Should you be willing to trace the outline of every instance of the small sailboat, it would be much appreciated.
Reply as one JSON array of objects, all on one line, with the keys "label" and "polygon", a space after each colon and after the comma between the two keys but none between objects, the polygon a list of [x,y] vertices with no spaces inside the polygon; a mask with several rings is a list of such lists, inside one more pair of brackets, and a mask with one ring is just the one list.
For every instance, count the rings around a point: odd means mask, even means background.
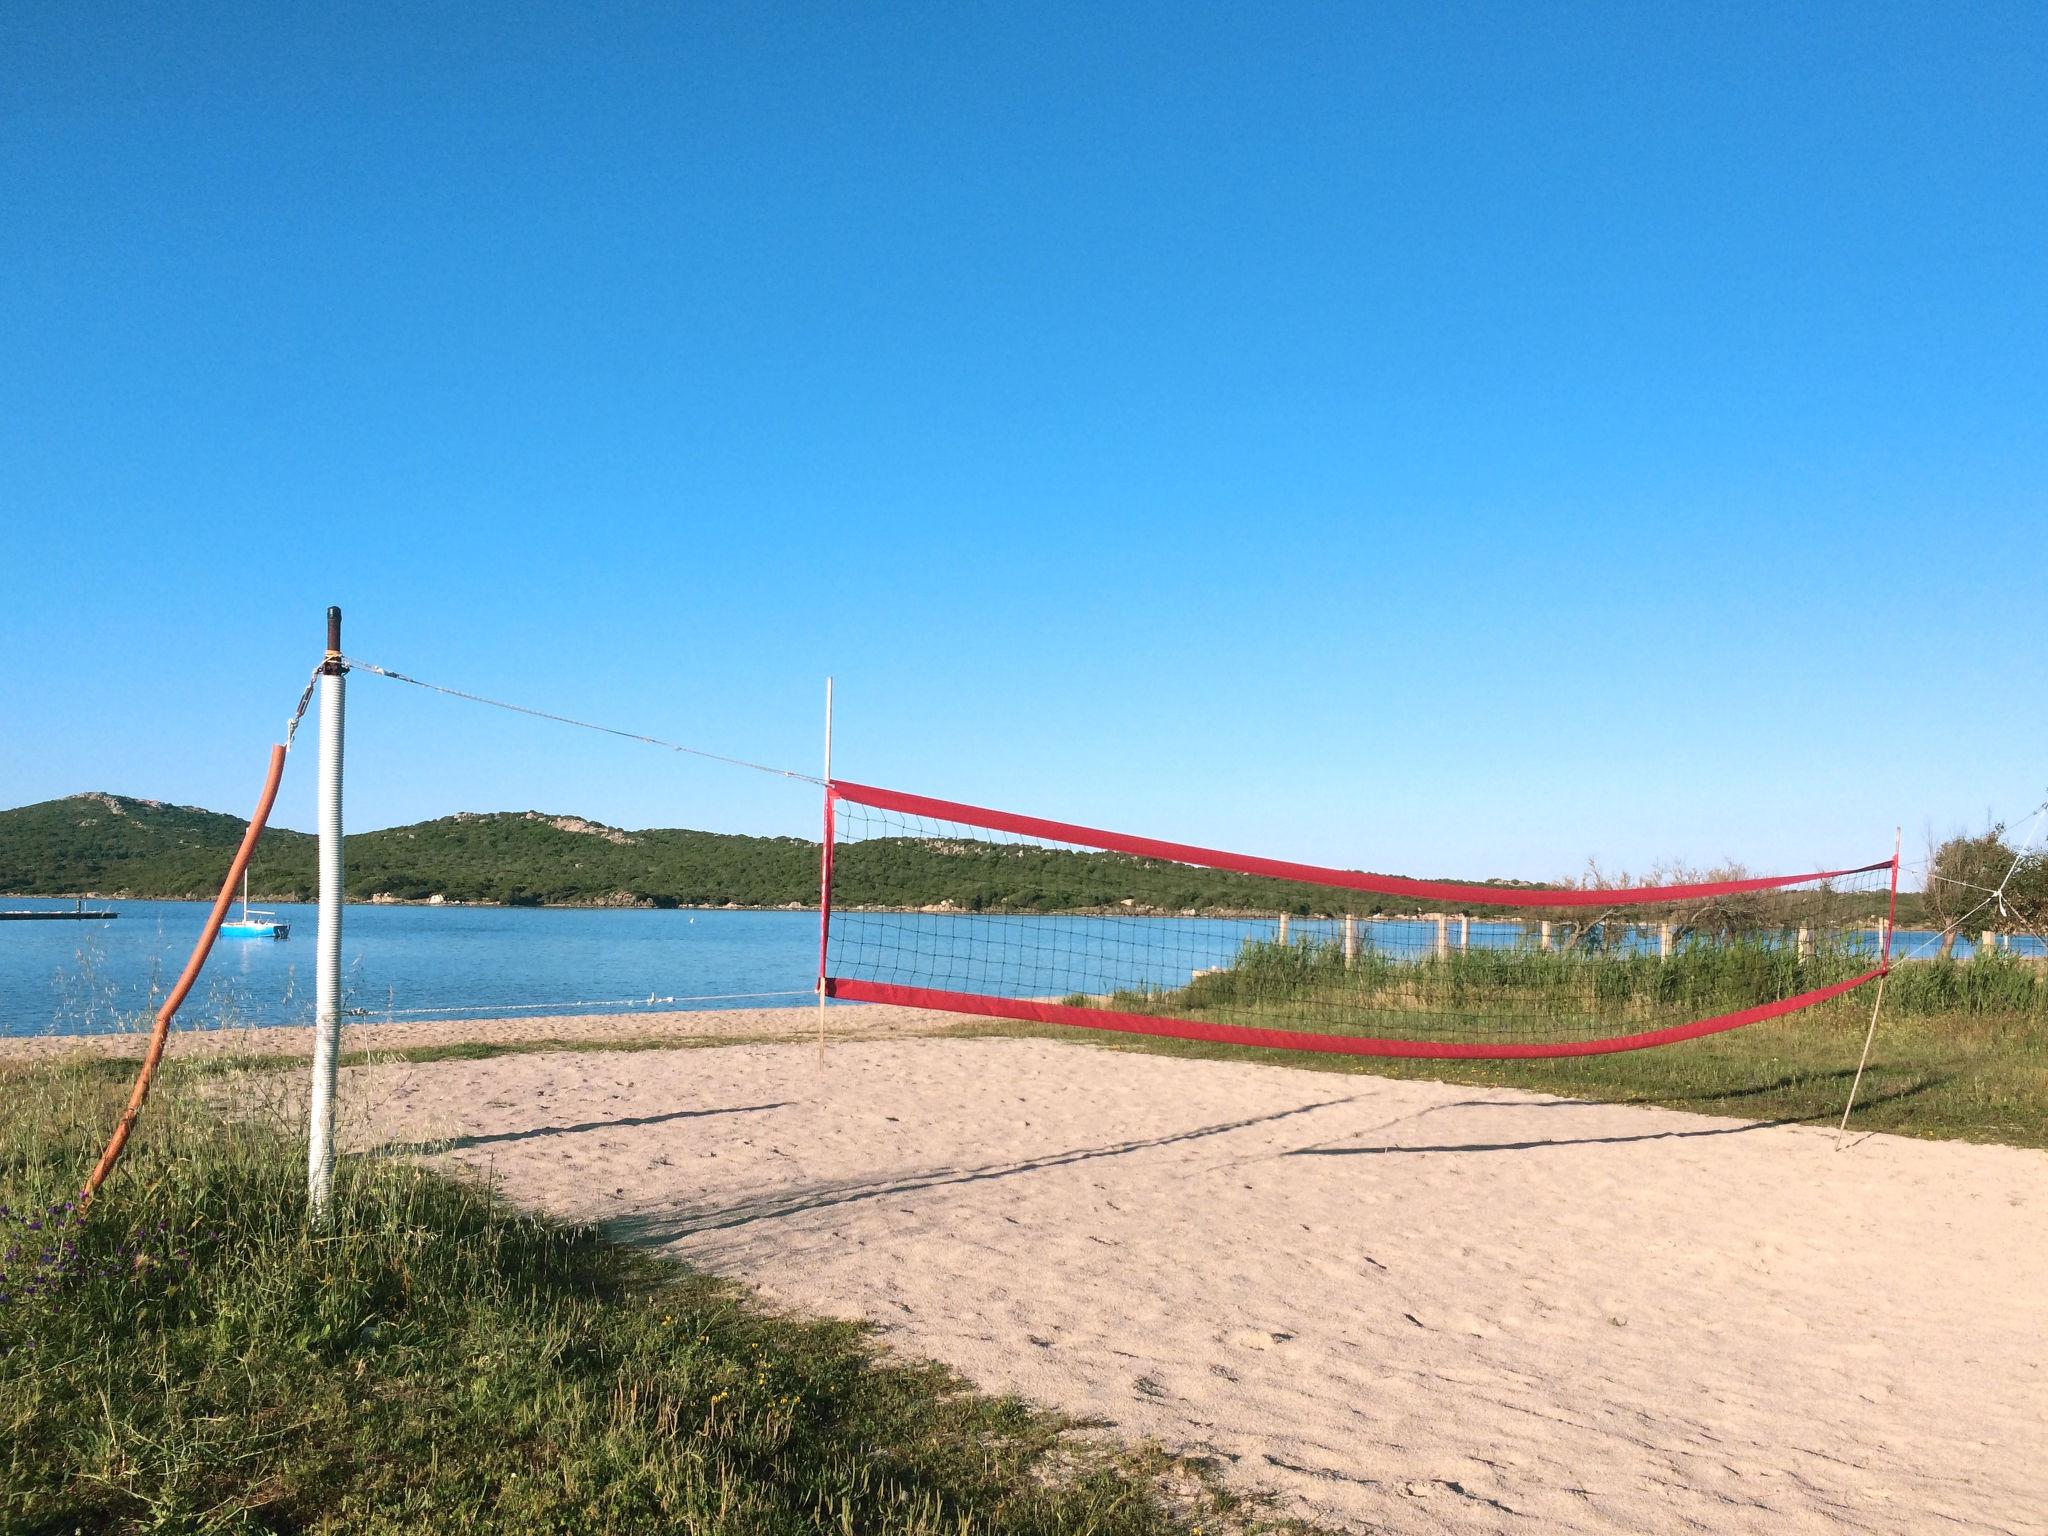
[{"label": "small sailboat", "polygon": [[285,939],[289,934],[289,923],[277,921],[273,912],[250,908],[248,902],[248,874],[244,870],[241,914],[239,919],[224,922],[219,931],[223,938],[262,938]]}]

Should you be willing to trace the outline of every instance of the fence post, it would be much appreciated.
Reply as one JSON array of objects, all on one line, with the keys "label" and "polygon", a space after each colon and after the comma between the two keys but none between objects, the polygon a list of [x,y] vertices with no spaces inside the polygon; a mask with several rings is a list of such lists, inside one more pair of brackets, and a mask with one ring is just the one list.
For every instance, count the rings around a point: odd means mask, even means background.
[{"label": "fence post", "polygon": [[1801,924],[1797,932],[1797,956],[1801,961],[1812,960],[1815,954],[1815,944],[1813,932],[1809,925]]},{"label": "fence post", "polygon": [[1669,959],[1673,951],[1674,927],[1669,920],[1659,924],[1658,942],[1660,959]]},{"label": "fence post", "polygon": [[1448,914],[1439,913],[1434,915],[1435,935],[1435,954],[1440,960],[1448,956]]},{"label": "fence post", "polygon": [[1997,934],[1993,931],[1988,930],[1983,932],[1975,953],[1974,958],[1985,958],[1994,952],[1997,946]]},{"label": "fence post", "polygon": [[1347,913],[1343,919],[1342,941],[1343,963],[1348,968],[1352,966],[1355,960],[1357,951],[1357,920],[1354,914]]},{"label": "fence post", "polygon": [[1459,942],[1458,948],[1462,951],[1469,950],[1469,940],[1471,919],[1468,914],[1461,914],[1459,918],[1460,927]]},{"label": "fence post", "polygon": [[1551,920],[1542,920],[1539,925],[1539,946],[1542,951],[1549,951],[1553,949],[1553,925]]},{"label": "fence post", "polygon": [[334,1163],[334,1104],[339,1050],[341,957],[344,897],[343,838],[343,780],[346,670],[340,647],[341,609],[327,609],[327,641],[320,681],[319,762],[317,801],[318,865],[318,900],[314,1042],[309,1110],[308,1175],[309,1212],[314,1220],[324,1219],[330,1198]]},{"label": "fence post", "polygon": [[1283,912],[1278,915],[1278,930],[1277,941],[1280,946],[1285,948],[1289,943],[1289,914]]}]

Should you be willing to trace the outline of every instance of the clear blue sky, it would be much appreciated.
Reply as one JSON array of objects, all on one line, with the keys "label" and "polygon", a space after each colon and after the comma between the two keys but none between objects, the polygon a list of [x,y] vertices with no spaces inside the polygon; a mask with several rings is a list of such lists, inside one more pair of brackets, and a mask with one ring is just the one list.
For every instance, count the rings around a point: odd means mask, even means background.
[{"label": "clear blue sky", "polygon": [[[1674,856],[1779,865],[1868,856],[2048,794],[2048,13],[2037,6],[435,6],[146,8],[44,3],[0,13],[0,805],[100,788],[242,811],[337,601],[352,653],[436,679],[814,770],[823,674],[839,676],[842,775],[1225,846],[1412,873],[1545,876]],[[466,809],[541,807],[626,824],[810,832],[816,793],[357,679],[352,684],[350,823],[360,829]],[[311,824],[311,751],[294,762],[280,819]]]}]

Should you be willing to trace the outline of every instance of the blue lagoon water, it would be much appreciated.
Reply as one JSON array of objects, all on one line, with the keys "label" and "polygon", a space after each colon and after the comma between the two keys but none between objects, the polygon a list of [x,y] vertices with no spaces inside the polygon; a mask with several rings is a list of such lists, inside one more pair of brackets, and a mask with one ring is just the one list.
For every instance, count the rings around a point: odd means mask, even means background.
[{"label": "blue lagoon water", "polygon": [[[569,1011],[587,1003],[608,1005],[590,1011],[618,1011],[649,998],[791,991],[761,1004],[799,1003],[809,996],[817,964],[817,917],[805,912],[602,910],[350,905],[345,914],[343,956],[344,1004],[367,1017]],[[210,908],[199,902],[97,902],[120,913],[113,921],[0,923],[0,1035],[88,1033],[134,1026],[178,974]],[[179,1019],[181,1028],[310,1024],[313,1004],[315,908],[288,904],[273,909],[292,929],[288,940],[220,939]],[[9,900],[9,908],[66,907],[70,903]]]},{"label": "blue lagoon water", "polygon": [[[698,1008],[801,1003],[810,996],[817,965],[817,916],[809,912],[612,910],[351,905],[345,914],[344,1003],[361,1019],[626,1010],[637,1007]],[[1033,917],[849,912],[835,930],[835,971],[1023,996],[1185,984],[1192,970],[1230,963],[1245,939],[1274,937],[1272,921],[1133,917]],[[113,921],[0,923],[0,1035],[97,1032],[136,1027],[179,972],[209,908],[198,902],[115,901]],[[183,1028],[307,1024],[312,1012],[315,909],[287,904],[275,910],[293,929],[288,940],[221,940],[178,1021]],[[1392,953],[1416,955],[1433,944],[1433,924],[1379,920],[1360,925],[1368,942]],[[1470,944],[1495,948],[1529,942],[1519,922],[1473,922]],[[1931,953],[1936,935],[1900,931],[1896,954]],[[1337,925],[1295,920],[1293,937],[1336,942]],[[9,899],[6,906],[63,909],[69,902]],[[2015,952],[2043,953],[2038,940],[2015,941]],[[1615,942],[1654,944],[1640,933]]]}]

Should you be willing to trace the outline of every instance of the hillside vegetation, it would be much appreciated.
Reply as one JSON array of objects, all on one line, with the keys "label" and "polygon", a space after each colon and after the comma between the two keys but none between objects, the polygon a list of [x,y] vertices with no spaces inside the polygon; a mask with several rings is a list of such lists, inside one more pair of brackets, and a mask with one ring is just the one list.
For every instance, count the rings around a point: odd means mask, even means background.
[{"label": "hillside vegetation", "polygon": [[[244,817],[102,793],[88,793],[0,812],[0,891],[21,895],[101,894],[164,898],[213,896],[248,824]],[[256,860],[263,868],[251,877],[259,887],[267,886],[266,876],[288,864],[292,870],[313,868],[315,839],[306,834],[271,827],[265,834]],[[275,887],[279,895],[296,888],[288,881]]]},{"label": "hillside vegetation", "polygon": [[[575,817],[510,812],[453,816],[353,835],[346,839],[346,883],[350,899],[442,900],[518,905],[815,906],[820,852],[816,841],[674,829],[626,831]],[[1361,914],[1408,909],[1384,899],[1122,855],[954,839],[896,837],[841,845],[836,855],[835,901],[848,906],[943,906],[963,910],[1332,914],[1339,900]],[[237,816],[105,794],[86,794],[0,812],[0,890],[20,895],[203,898],[213,895],[247,823]],[[267,900],[313,900],[316,888],[316,842],[308,833],[268,828],[251,863],[252,894]]]}]

